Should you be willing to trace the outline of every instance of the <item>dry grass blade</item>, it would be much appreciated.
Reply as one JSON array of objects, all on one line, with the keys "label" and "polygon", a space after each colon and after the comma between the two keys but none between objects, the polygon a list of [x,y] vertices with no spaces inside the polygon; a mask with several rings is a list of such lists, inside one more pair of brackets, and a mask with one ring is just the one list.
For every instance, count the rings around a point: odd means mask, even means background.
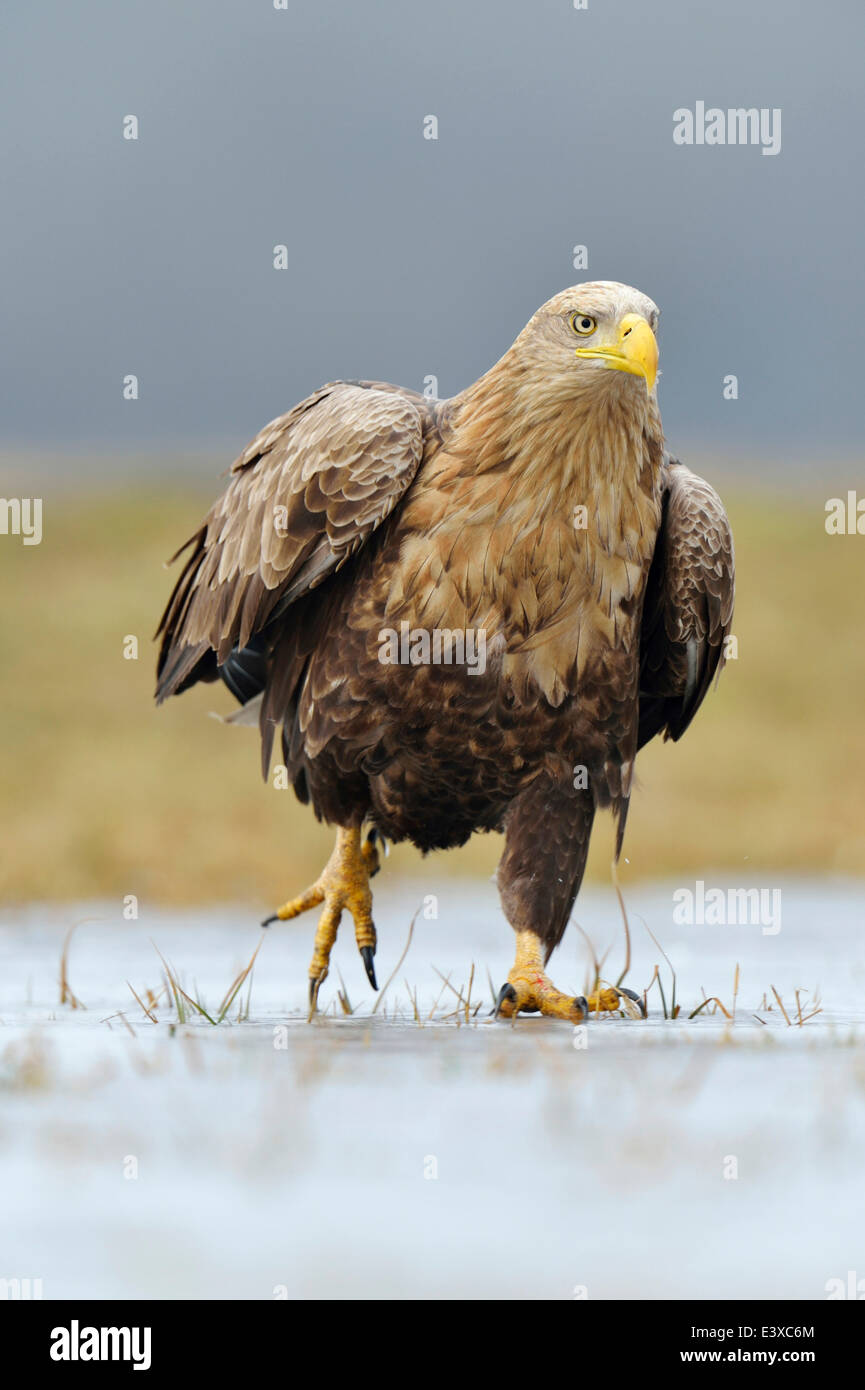
[{"label": "dry grass blade", "polygon": [[714,1003],[721,1011],[728,1020],[732,1022],[732,1016],[717,996],[711,996],[704,999],[688,1016],[689,1020],[693,1019],[701,1013],[709,1004]]},{"label": "dry grass blade", "polygon": [[110,1031],[114,1031],[111,1027],[111,1023],[113,1019],[120,1019],[133,1037],[137,1037],[137,1035],[123,1012],[118,1010],[118,1011],[100,1020],[100,1022],[108,1026]]},{"label": "dry grass blade", "polygon": [[469,1014],[472,988],[475,970],[474,962],[472,962],[465,1006],[465,1021],[469,1023]]},{"label": "dry grass blade", "polygon": [[617,862],[614,858],[611,868],[613,884],[622,914],[625,935],[626,949],[624,966],[616,983],[616,987],[620,986],[630,970],[631,962],[631,942],[628,919],[623,897],[618,880]]},{"label": "dry grass blade", "polygon": [[105,918],[90,918],[81,920],[72,924],[66,934],[61,952],[59,974],[60,1004],[67,1004],[73,1009],[87,1009],[77,997],[69,984],[68,965],[68,956],[72,936],[78,926],[92,922],[103,921]]},{"label": "dry grass blade", "polygon": [[146,1015],[154,1024],[157,1023],[157,1019],[151,1009],[146,1006],[128,980],[126,982],[136,1001]]},{"label": "dry grass blade", "polygon": [[803,1016],[798,1026],[802,1026],[817,1015],[823,1012],[822,1007],[816,1007],[812,1012]]},{"label": "dry grass blade", "polygon": [[178,989],[187,1002],[208,1022],[213,1026],[217,1026],[217,1020],[210,1015],[199,1000],[191,996],[178,985]]},{"label": "dry grass blade", "polygon": [[[680,1011],[679,1006],[676,1002],[676,992],[677,984],[676,973],[668,956],[643,917],[638,918],[661,953],[670,970],[672,981],[672,994],[669,1018],[675,1019]],[[659,988],[663,997],[663,990],[659,975]],[[664,1005],[664,1017],[668,1017],[665,1003]]]},{"label": "dry grass blade", "polygon": [[487,967],[487,976],[493,1010],[495,1009],[498,995],[493,983],[490,970]]},{"label": "dry grass blade", "polygon": [[802,1002],[800,995],[808,993],[800,988],[795,991],[796,996],[797,1014],[797,1026],[801,1027],[811,1018],[822,1012],[819,999],[819,992],[815,990],[814,1007],[810,1013],[804,1015]]},{"label": "dry grass blade", "polygon": [[247,978],[251,975],[257,956],[264,939],[263,935],[260,941],[247,965],[237,976],[224,997],[217,1012],[217,1022],[222,1022],[227,1012]]},{"label": "dry grass blade", "polygon": [[184,1004],[184,994],[181,990],[168,964],[156,945],[151,938],[151,944],[162,962],[164,970],[164,986],[170,1005],[173,1001],[178,1022],[186,1023],[186,1010]]},{"label": "dry grass blade", "polygon": [[417,1001],[417,990],[412,991],[408,981],[404,979],[405,988],[413,1009],[414,1019],[418,1026],[423,1026],[423,1022],[419,1013]]},{"label": "dry grass blade", "polygon": [[[444,984],[438,996],[437,996],[427,1017],[427,1021],[431,1021],[445,991],[445,986]],[[449,980],[445,982],[449,986]]]},{"label": "dry grass blade", "polygon": [[457,990],[450,982],[450,976],[446,977],[439,971],[437,967],[433,966],[434,971],[444,983],[445,987],[449,989],[456,997],[458,1005],[465,1007],[465,1002],[461,990]]},{"label": "dry grass blade", "polygon": [[579,923],[574,923],[577,929],[583,937],[588,947],[592,960],[594,975],[593,979],[586,992],[590,994],[596,992],[600,978],[600,972],[602,967],[602,963],[598,958],[593,943],[584,929]]},{"label": "dry grass blade", "polygon": [[663,1011],[665,1020],[667,1017],[667,1013],[662,984],[660,978],[659,967],[655,963],[653,974],[648,985],[643,992],[644,1003],[647,1005],[647,999],[653,985],[657,982],[662,1001]]},{"label": "dry grass blade", "polygon": [[779,994],[775,987],[771,986],[776,1001],[788,1027],[791,1026],[791,1021],[784,1007],[783,1003]]},{"label": "dry grass blade", "polygon": [[155,1012],[162,994],[166,992],[164,984],[155,995],[149,987],[146,992],[148,1003],[148,1007]]},{"label": "dry grass blade", "polygon": [[337,998],[344,1015],[353,1015],[353,1010],[341,973],[337,970],[340,984],[337,993]]},{"label": "dry grass blade", "polygon": [[389,987],[402,965],[405,959],[411,944],[415,924],[421,908],[419,907],[416,911],[411,921],[405,946],[396,966],[382,988],[376,1001],[372,1011],[372,1015],[376,1014]]},{"label": "dry grass blade", "polygon": [[216,1027],[216,1021],[209,1015],[200,1002],[191,997],[181,986],[175,974],[156,945],[152,942],[165,970],[168,984],[174,999],[178,1020],[181,1024],[186,1021],[186,1013],[182,1001],[186,1002],[212,1025]]},{"label": "dry grass blade", "polygon": [[797,1026],[802,1026],[808,1021],[822,1012],[822,1007],[820,1001],[819,988],[815,988],[814,995],[814,1007],[810,1013],[803,1014],[802,1007],[799,997],[804,991],[798,990],[796,992],[797,1005],[798,1013]]}]

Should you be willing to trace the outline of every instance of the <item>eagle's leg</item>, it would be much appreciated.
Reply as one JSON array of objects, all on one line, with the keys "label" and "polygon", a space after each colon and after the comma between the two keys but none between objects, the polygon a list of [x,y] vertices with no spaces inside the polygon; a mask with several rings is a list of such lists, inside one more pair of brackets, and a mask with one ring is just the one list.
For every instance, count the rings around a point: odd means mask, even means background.
[{"label": "eagle's leg", "polygon": [[368,882],[381,865],[374,830],[362,842],[360,828],[341,828],[337,830],[335,847],[321,875],[304,893],[287,902],[262,924],[267,925],[276,920],[289,920],[314,906],[324,904],[317,926],[309,972],[311,1009],[315,1007],[320,986],[328,974],[330,956],[343,910],[348,910],[354,919],[356,940],[370,983],[377,989],[373,960],[376,948],[376,932],[372,917],[372,896]]},{"label": "eagle's leg", "polygon": [[510,1018],[520,1012],[537,1012],[579,1023],[590,1011],[615,1010],[620,1007],[617,991],[603,988],[588,997],[567,995],[554,986],[545,971],[546,963],[563,936],[585,868],[594,814],[594,801],[589,789],[573,789],[567,776],[557,779],[544,772],[513,803],[507,817],[505,849],[497,875],[504,912],[517,934],[515,962],[497,999],[496,1013]]}]

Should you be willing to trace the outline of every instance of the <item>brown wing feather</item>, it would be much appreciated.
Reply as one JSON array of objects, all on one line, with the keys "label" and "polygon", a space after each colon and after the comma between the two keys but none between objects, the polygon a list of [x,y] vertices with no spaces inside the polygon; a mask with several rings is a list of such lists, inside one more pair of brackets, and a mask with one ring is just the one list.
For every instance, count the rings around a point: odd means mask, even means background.
[{"label": "brown wing feather", "polygon": [[296,598],[312,590],[348,560],[393,510],[414,477],[422,457],[425,410],[423,398],[381,384],[336,382],[328,385],[264,428],[232,465],[230,483],[201,528],[182,549],[192,548],[156,632],[162,637],[158,668],[157,700],[162,700],[201,678],[210,678],[235,648],[242,648]]},{"label": "brown wing feather", "polygon": [[639,746],[663,729],[665,736],[678,739],[691,722],[714,677],[724,665],[724,641],[730,630],[734,600],[734,560],[732,535],[723,504],[712,486],[675,460],[668,461],[663,517],[648,582],[641,636],[640,719]]}]

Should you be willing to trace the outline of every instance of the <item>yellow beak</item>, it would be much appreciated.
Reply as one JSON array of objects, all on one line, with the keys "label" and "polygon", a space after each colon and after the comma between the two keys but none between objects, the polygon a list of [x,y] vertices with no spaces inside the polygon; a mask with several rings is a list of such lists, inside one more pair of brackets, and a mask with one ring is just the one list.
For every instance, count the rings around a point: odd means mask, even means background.
[{"label": "yellow beak", "polygon": [[575,350],[578,357],[599,359],[611,368],[643,377],[646,381],[648,391],[652,390],[656,381],[658,362],[658,347],[656,338],[647,320],[638,314],[626,314],[618,325],[617,343],[613,345],[579,348]]}]

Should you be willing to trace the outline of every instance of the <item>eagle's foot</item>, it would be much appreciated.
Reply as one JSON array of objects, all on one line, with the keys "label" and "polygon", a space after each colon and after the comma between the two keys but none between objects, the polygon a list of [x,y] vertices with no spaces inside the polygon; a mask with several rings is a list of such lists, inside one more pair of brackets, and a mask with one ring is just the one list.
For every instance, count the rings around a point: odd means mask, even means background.
[{"label": "eagle's foot", "polygon": [[543,971],[523,972],[512,970],[500,991],[496,1003],[495,1016],[512,1017],[521,1012],[536,1012],[578,1023],[584,1021],[588,1014],[588,1002],[584,996],[568,996],[557,989]]},{"label": "eagle's foot", "polygon": [[520,1012],[535,1012],[577,1023],[586,1019],[589,1013],[612,1012],[622,1008],[620,994],[625,994],[644,1011],[639,997],[630,990],[600,987],[588,996],[568,996],[554,986],[543,968],[544,948],[537,934],[530,931],[519,931],[517,935],[517,946],[515,963],[499,993],[495,1008],[495,1016],[513,1017]]},{"label": "eagle's foot", "polygon": [[287,902],[263,922],[265,926],[276,920],[290,920],[312,907],[324,904],[315,933],[313,954],[309,969],[309,992],[310,1014],[316,1010],[319,988],[328,974],[330,957],[343,911],[348,910],[354,919],[356,940],[370,984],[377,989],[373,960],[376,948],[376,932],[371,913],[373,900],[368,882],[381,865],[374,831],[361,843],[360,830],[339,828],[336,844],[328,862],[318,879],[304,893]]}]

